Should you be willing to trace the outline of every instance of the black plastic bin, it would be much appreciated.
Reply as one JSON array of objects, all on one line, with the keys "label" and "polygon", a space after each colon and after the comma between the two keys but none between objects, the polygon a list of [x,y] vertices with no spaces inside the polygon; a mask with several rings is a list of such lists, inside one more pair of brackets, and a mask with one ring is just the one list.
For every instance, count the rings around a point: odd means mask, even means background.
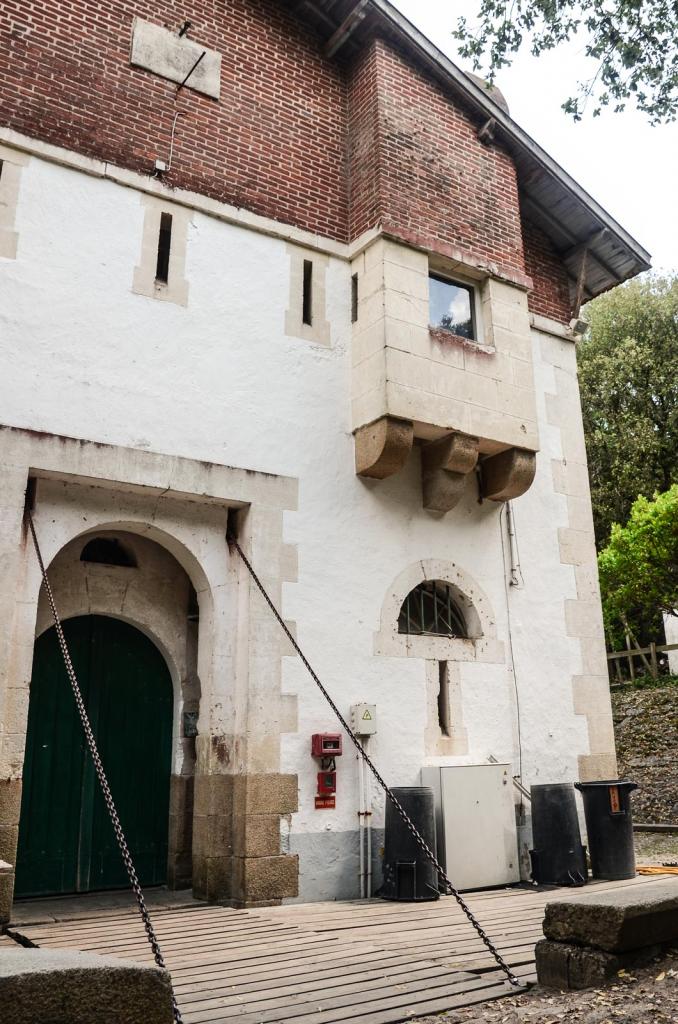
[{"label": "black plastic bin", "polygon": [[593,879],[620,880],[635,877],[635,860],[632,817],[630,802],[631,793],[638,788],[637,783],[617,780],[575,783],[583,798],[592,873]]},{"label": "black plastic bin", "polygon": [[[386,802],[383,877],[383,884],[377,895],[387,900],[404,901],[430,901],[439,899],[437,871],[424,855],[410,831],[388,798]],[[436,839],[433,791],[426,787],[401,787],[393,789],[393,793],[431,850],[436,855]]]},{"label": "black plastic bin", "polygon": [[531,785],[531,803],[533,842],[534,849],[530,851],[533,879],[536,883],[563,886],[580,886],[587,882],[586,849],[582,844],[574,788],[571,783]]}]

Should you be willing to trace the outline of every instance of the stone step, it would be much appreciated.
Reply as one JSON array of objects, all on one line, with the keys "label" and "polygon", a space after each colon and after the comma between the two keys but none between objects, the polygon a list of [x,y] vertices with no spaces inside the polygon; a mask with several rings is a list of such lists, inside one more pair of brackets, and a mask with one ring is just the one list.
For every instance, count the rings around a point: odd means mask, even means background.
[{"label": "stone step", "polygon": [[547,903],[543,926],[544,936],[550,940],[595,948],[612,953],[622,953],[678,940],[678,878],[601,891]]}]

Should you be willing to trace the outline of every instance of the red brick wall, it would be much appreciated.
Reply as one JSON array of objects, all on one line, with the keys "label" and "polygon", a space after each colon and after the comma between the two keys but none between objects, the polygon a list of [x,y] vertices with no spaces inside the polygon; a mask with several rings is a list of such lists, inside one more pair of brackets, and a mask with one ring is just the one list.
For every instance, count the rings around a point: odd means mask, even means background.
[{"label": "red brick wall", "polygon": [[[274,0],[193,0],[185,10],[169,0],[4,0],[0,32],[0,122],[28,135],[147,174],[157,158],[167,159],[174,113],[179,110],[170,183],[339,240],[348,240],[379,224],[402,239],[456,258],[492,264],[518,276],[527,272],[535,279],[534,311],[566,320],[563,272],[548,245],[526,227],[524,255],[515,169],[510,157],[497,146],[484,146],[477,140],[477,126],[430,77],[382,40],[370,44],[348,71],[323,58],[320,43]],[[175,84],[128,64],[133,17],[138,16],[176,30],[184,16],[191,19],[190,37],[222,53],[222,88],[219,103],[188,89],[177,95]]]},{"label": "red brick wall", "polygon": [[[516,174],[511,157],[496,146],[484,146],[477,138],[478,127],[432,80],[384,42],[377,40],[369,57],[362,60],[354,75],[361,83],[355,90],[360,106],[379,106],[368,115],[354,116],[354,96],[349,97],[351,131],[365,134],[374,146],[375,117],[378,123],[380,190],[378,203],[366,202],[361,190],[366,175],[358,166],[361,153],[373,163],[376,156],[361,139],[352,140],[351,233],[354,237],[373,225],[375,213],[391,231],[441,251],[455,249],[476,259],[524,273],[524,262]],[[376,75],[378,100],[372,84]]]},{"label": "red brick wall", "polygon": [[[177,124],[171,183],[337,239],[346,238],[347,210],[344,167],[346,119],[345,87],[342,72],[322,57],[317,41],[273,0],[192,0],[185,6],[169,0],[4,0],[0,20],[0,122],[24,133],[140,172],[150,172],[156,158],[167,159],[174,110],[184,111]],[[178,30],[185,17],[191,20],[190,38],[222,53],[222,89],[219,103],[188,89],[176,96],[176,85],[129,64],[132,23],[135,16]]]},{"label": "red brick wall", "polygon": [[383,162],[380,146],[379,79],[376,52],[371,48],[363,53],[351,71],[348,81],[348,180],[349,212],[349,235],[353,239],[367,229],[381,223],[384,213],[381,177]]},{"label": "red brick wall", "polygon": [[550,239],[535,225],[523,216],[523,232],[526,272],[533,280],[533,289],[528,298],[528,304],[531,312],[568,324],[571,318],[571,306],[568,277],[564,267],[554,250]]}]

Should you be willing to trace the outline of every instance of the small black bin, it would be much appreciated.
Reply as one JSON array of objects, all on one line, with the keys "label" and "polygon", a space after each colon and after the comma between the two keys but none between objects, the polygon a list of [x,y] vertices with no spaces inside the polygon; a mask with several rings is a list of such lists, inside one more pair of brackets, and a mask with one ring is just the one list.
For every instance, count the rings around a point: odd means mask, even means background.
[{"label": "small black bin", "polygon": [[[387,900],[406,901],[430,901],[439,899],[437,871],[426,857],[392,803],[386,800],[383,884],[377,895]],[[408,815],[430,849],[436,855],[436,840],[433,791],[425,787],[402,787],[393,789],[393,794]]]},{"label": "small black bin", "polygon": [[587,882],[586,849],[582,844],[574,788],[571,783],[531,785],[531,802],[533,841],[534,849],[530,851],[533,878],[536,883],[564,886],[580,886]]},{"label": "small black bin", "polygon": [[638,787],[636,783],[617,780],[595,782],[575,783],[583,798],[589,849],[593,879],[620,880],[635,877],[635,860],[630,795]]}]

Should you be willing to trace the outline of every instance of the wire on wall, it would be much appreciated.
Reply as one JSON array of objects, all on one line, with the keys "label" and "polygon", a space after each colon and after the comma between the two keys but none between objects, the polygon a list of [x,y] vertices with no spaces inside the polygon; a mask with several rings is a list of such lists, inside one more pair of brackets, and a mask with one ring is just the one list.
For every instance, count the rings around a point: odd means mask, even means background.
[{"label": "wire on wall", "polygon": [[[506,604],[510,656],[515,696],[518,749],[518,777],[522,784],[523,778],[523,761],[520,698],[515,661],[512,631],[510,599],[510,586],[524,585],[524,581],[520,567],[514,516],[510,503],[506,501],[501,508],[499,519],[504,584]],[[511,559],[511,565],[507,567],[506,558],[506,549],[502,517],[506,517],[509,542],[514,538],[517,557],[515,562]],[[521,791],[520,801],[521,813],[523,806],[523,795]]]}]

